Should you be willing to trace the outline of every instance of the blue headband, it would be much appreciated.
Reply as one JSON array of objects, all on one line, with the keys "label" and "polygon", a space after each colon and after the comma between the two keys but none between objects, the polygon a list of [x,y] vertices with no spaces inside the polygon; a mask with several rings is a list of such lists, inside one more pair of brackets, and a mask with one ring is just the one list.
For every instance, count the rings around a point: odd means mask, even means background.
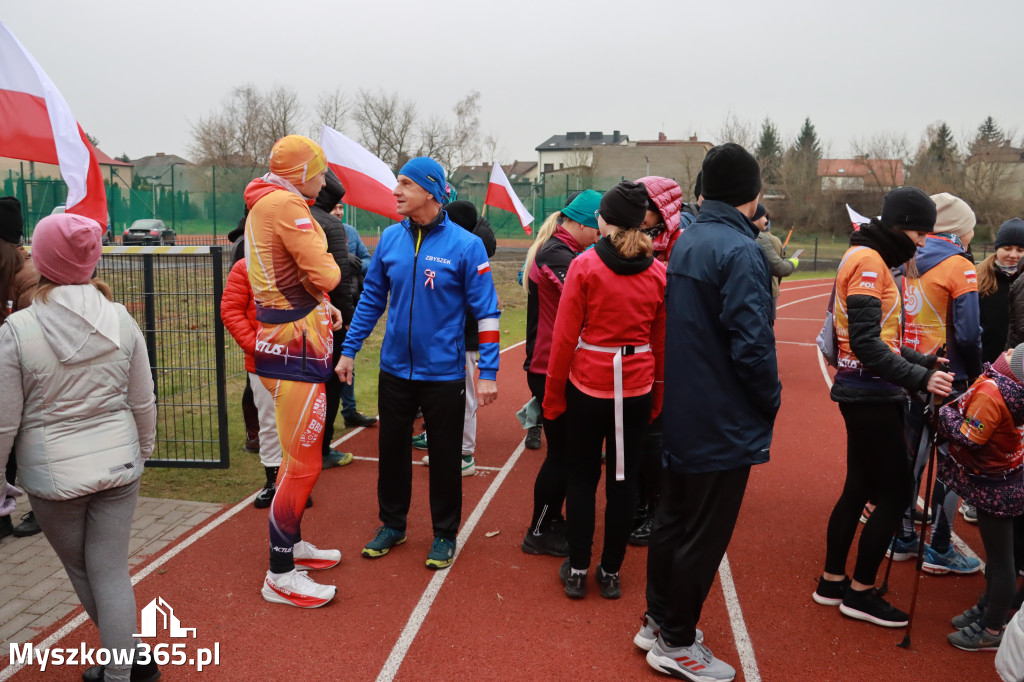
[{"label": "blue headband", "polygon": [[410,160],[400,169],[399,174],[408,177],[434,197],[437,202],[442,205],[447,202],[447,185],[444,170],[438,162],[428,157],[418,157]]}]

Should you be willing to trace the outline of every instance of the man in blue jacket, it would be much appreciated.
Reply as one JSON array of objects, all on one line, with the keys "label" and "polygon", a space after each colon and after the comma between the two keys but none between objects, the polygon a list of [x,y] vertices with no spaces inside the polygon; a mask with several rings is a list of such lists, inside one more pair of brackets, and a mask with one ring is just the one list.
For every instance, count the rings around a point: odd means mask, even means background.
[{"label": "man in blue jacket", "polygon": [[411,447],[412,429],[416,411],[420,406],[430,427],[429,451],[430,500],[434,540],[426,561],[428,569],[448,568],[454,559],[456,538],[461,518],[461,458],[465,403],[465,317],[467,310],[478,320],[480,377],[475,390],[481,407],[496,400],[500,337],[498,301],[483,241],[450,221],[442,206],[448,196],[444,171],[435,160],[421,156],[408,162],[400,171],[395,193],[399,213],[407,218],[384,231],[375,250],[336,371],[343,381],[351,381],[354,357],[388,305],[387,326],[381,350],[378,400],[380,413],[378,496],[381,526],[362,552],[363,557],[378,558],[406,540],[406,522],[410,504],[412,476]]},{"label": "man in blue jacket", "polygon": [[702,208],[696,221],[684,231],[675,246],[667,268],[664,420],[664,487],[649,547],[647,574],[647,609],[644,626],[633,641],[648,650],[647,662],[656,669],[686,679],[733,680],[736,670],[712,655],[696,625],[735,526],[751,466],[768,461],[774,420],[780,405],[780,386],[771,317],[770,275],[763,251],[755,240],[758,231],[752,221],[761,187],[759,162],[741,146],[730,143],[711,148],[702,164]]}]

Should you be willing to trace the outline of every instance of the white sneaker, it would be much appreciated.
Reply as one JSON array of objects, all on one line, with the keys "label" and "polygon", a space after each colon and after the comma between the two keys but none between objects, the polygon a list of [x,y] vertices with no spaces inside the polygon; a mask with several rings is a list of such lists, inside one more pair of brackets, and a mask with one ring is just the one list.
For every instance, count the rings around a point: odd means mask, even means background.
[{"label": "white sneaker", "polygon": [[339,564],[341,560],[341,552],[337,550],[322,550],[307,541],[300,541],[293,546],[293,560],[295,565],[307,570],[322,570],[331,568]]},{"label": "white sneaker", "polygon": [[321,585],[310,579],[305,571],[293,570],[274,579],[268,570],[261,592],[264,599],[269,602],[292,605],[301,608],[318,608],[328,603],[336,595],[336,587],[332,585]]},{"label": "white sneaker", "polygon": [[696,641],[690,647],[668,647],[660,636],[646,656],[647,663],[654,669],[680,679],[690,680],[694,682],[730,682],[735,678],[736,672],[730,665],[716,658],[708,648]]},{"label": "white sneaker", "polygon": [[[658,625],[649,615],[645,613],[642,626],[634,637],[633,641],[636,646],[642,650],[646,651],[650,651],[656,642],[661,630]],[[704,641],[704,634],[700,629],[696,629],[696,635],[695,640],[698,645]]]},{"label": "white sneaker", "polygon": [[425,466],[429,466],[429,455],[424,455],[421,460],[422,464]]},{"label": "white sneaker", "polygon": [[461,460],[461,474],[463,477],[475,475],[476,471],[475,460],[472,454],[468,455],[462,455]]}]

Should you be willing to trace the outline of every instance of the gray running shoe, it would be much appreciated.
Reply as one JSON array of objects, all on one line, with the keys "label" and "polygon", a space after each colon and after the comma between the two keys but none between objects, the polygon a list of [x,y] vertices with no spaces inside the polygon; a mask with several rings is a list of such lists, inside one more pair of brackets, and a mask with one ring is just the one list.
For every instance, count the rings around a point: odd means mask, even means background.
[{"label": "gray running shoe", "polygon": [[660,636],[646,657],[648,664],[654,669],[680,679],[690,680],[694,682],[729,682],[735,678],[736,672],[734,668],[714,656],[710,649],[696,641],[688,647],[669,647]]},{"label": "gray running shoe", "polygon": [[997,635],[993,635],[986,630],[978,620],[956,632],[949,634],[947,638],[950,644],[959,649],[967,651],[997,651],[1002,639],[1002,631]]},{"label": "gray running shoe", "polygon": [[982,615],[982,611],[976,604],[959,615],[954,617],[951,622],[952,626],[958,630],[966,627],[980,619]]},{"label": "gray running shoe", "polygon": [[[660,629],[657,623],[645,612],[643,619],[641,628],[635,636],[633,641],[636,646],[642,650],[646,651],[650,651],[656,642],[660,633]],[[696,635],[695,640],[698,644],[704,642],[704,634],[700,629],[696,629]]]}]

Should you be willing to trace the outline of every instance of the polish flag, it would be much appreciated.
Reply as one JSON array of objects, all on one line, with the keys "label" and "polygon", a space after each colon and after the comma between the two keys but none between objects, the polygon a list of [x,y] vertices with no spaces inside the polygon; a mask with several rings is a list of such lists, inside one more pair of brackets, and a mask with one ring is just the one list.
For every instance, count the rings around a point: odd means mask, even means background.
[{"label": "polish flag", "polygon": [[849,204],[846,204],[846,206],[852,225],[854,231],[859,231],[860,227],[870,223],[870,219],[860,214],[851,208]]},{"label": "polish flag", "polygon": [[68,188],[66,211],[92,218],[102,225],[107,224],[107,208],[105,188],[95,152],[59,91],[40,66],[4,24],[0,21],[0,157],[4,157],[57,165]]},{"label": "polish flag", "polygon": [[528,236],[533,231],[528,225],[533,221],[533,217],[526,209],[514,191],[507,177],[499,164],[495,162],[493,166],[488,188],[484,204],[516,213],[523,229]]},{"label": "polish flag", "polygon": [[397,201],[392,193],[398,182],[392,170],[380,159],[353,140],[327,125],[322,125],[320,144],[324,151],[329,165],[338,177],[345,189],[343,203],[400,221],[405,218],[397,212]]}]

